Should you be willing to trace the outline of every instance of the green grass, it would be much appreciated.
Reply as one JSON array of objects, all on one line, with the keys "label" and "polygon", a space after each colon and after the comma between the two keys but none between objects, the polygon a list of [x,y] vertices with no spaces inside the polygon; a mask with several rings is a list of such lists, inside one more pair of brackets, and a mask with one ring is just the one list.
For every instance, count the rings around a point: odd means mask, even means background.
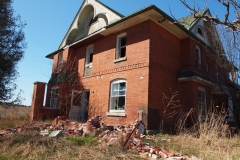
[{"label": "green grass", "polygon": [[85,135],[87,136],[82,137],[84,136],[75,136],[67,137],[67,139],[80,145],[97,145],[98,143],[99,142],[95,139],[96,138],[90,135]]}]

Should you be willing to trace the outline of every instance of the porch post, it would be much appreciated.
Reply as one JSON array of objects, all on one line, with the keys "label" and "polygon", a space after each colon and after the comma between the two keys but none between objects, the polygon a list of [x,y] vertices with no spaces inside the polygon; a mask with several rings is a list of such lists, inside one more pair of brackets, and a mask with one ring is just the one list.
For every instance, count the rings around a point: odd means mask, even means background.
[{"label": "porch post", "polygon": [[45,90],[46,83],[42,82],[34,82],[34,86],[32,100],[30,115],[30,122],[32,122],[34,120],[40,120],[42,119],[43,111],[43,105]]}]

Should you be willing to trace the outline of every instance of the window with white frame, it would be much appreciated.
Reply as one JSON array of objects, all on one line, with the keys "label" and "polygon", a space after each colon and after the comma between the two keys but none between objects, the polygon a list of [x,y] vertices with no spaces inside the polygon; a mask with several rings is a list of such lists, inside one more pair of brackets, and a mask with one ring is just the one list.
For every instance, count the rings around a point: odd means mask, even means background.
[{"label": "window with white frame", "polygon": [[121,33],[123,34],[118,35],[117,39],[116,50],[116,59],[118,59],[126,57],[126,45],[127,37],[126,39],[127,34],[125,33]]},{"label": "window with white frame", "polygon": [[196,58],[197,68],[200,69],[201,69],[201,51],[199,47],[197,45],[196,47]]},{"label": "window with white frame", "polygon": [[57,108],[58,99],[58,95],[59,89],[58,87],[53,87],[51,90],[50,106],[50,108]]},{"label": "window with white frame", "polygon": [[201,119],[205,120],[206,116],[206,92],[204,88],[200,87],[198,87],[198,115],[199,119]]},{"label": "window with white frame", "polygon": [[58,58],[57,66],[57,70],[59,73],[62,69],[62,53],[59,53]]},{"label": "window with white frame", "polygon": [[87,47],[86,54],[86,63],[85,64],[87,65],[92,64],[93,60],[93,55],[94,51],[93,53],[94,49],[94,45],[91,45]]},{"label": "window with white frame", "polygon": [[116,80],[111,83],[110,104],[110,112],[123,112],[125,111],[126,99],[126,80]]}]

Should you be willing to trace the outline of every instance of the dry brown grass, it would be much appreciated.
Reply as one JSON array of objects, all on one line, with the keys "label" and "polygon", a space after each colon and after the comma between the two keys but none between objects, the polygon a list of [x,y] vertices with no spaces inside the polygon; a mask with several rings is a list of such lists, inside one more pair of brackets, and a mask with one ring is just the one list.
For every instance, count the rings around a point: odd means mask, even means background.
[{"label": "dry brown grass", "polygon": [[28,107],[24,107],[10,106],[6,107],[0,106],[0,129],[7,128],[15,127],[19,125],[28,124],[29,122],[29,118],[30,108]]},{"label": "dry brown grass", "polygon": [[73,142],[63,137],[55,138],[43,137],[36,131],[33,132],[29,132],[21,133],[17,135],[8,136],[4,137],[0,137],[0,159],[42,159],[40,160],[49,159],[58,159],[95,160],[116,160],[114,159],[130,160],[141,159],[138,154],[134,153],[130,153],[126,151],[121,150],[120,148],[114,147],[109,147],[104,150],[100,150],[94,145],[88,144],[82,145],[78,143]]},{"label": "dry brown grass", "polygon": [[[201,158],[204,160],[236,160],[240,159],[240,138],[239,136],[235,136],[230,138],[214,138],[210,139],[206,137],[202,137],[202,136],[198,138],[193,137],[193,135],[189,134],[181,134],[176,136],[172,135],[162,135],[158,137],[154,143],[154,145],[160,146],[164,146],[168,148],[189,156],[193,155],[197,157]],[[171,142],[169,143],[161,141],[163,139],[171,139]]]},{"label": "dry brown grass", "polygon": [[[0,160],[15,159],[84,159],[88,160],[97,159],[131,159],[129,160],[142,159],[135,153],[131,153],[121,150],[119,146],[109,147],[104,150],[97,149],[96,146],[90,144],[80,145],[69,140],[63,137],[56,138],[42,137],[37,130],[33,132],[26,132],[15,135],[11,135],[3,137],[0,137]],[[189,156],[193,155],[204,160],[240,160],[240,135],[233,135],[225,123],[223,117],[211,114],[207,114],[206,121],[197,123],[194,127],[190,129],[180,128],[178,135],[158,134],[155,140],[148,142],[154,146],[165,147]],[[22,108],[27,110],[23,112],[23,118],[20,119],[19,112],[15,113],[15,117],[11,109],[9,111],[13,116],[2,117],[0,121],[0,128],[7,128],[29,123],[29,116],[25,116],[29,108]],[[171,142],[162,141],[162,139],[171,139]],[[184,116],[180,123],[184,123]],[[181,126],[185,125],[179,124]]]},{"label": "dry brown grass", "polygon": [[[226,123],[224,115],[217,115],[213,113],[208,113],[205,121],[199,121],[196,125],[189,129],[182,127],[177,135],[165,135],[159,134],[156,140],[153,145],[164,146],[168,147],[168,148],[189,156],[193,155],[203,159],[204,160],[220,160],[218,159],[225,160],[240,160],[240,135],[232,133],[232,129]],[[172,139],[171,143],[164,142],[160,141],[163,139]],[[183,122],[186,117],[179,121]],[[179,124],[181,127],[185,125]]]}]

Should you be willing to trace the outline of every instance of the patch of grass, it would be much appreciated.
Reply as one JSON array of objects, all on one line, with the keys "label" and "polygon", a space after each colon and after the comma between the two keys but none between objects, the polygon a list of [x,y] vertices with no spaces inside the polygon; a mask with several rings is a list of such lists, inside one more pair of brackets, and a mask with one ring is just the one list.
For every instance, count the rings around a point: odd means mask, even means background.
[{"label": "patch of grass", "polygon": [[0,160],[10,160],[8,159],[15,160],[13,159],[19,160],[32,159],[36,160],[41,159],[41,160],[56,159],[87,160],[94,160],[92,159],[101,160],[132,160],[141,159],[139,155],[135,153],[130,153],[119,148],[115,146],[113,147],[108,147],[102,151],[96,147],[97,142],[92,136],[80,137],[74,137],[64,138],[66,137],[51,138],[46,136],[44,137],[39,134],[39,131],[27,131],[19,134],[6,136],[4,137],[0,137]]},{"label": "patch of grass", "polygon": [[5,156],[1,156],[0,154],[0,160],[9,160],[11,159]]},{"label": "patch of grass", "polygon": [[86,135],[85,137],[81,136],[75,136],[67,137],[67,139],[73,142],[75,142],[79,145],[87,145],[85,144],[92,145],[97,145],[98,143],[99,142],[95,139],[96,138],[90,135]]}]

